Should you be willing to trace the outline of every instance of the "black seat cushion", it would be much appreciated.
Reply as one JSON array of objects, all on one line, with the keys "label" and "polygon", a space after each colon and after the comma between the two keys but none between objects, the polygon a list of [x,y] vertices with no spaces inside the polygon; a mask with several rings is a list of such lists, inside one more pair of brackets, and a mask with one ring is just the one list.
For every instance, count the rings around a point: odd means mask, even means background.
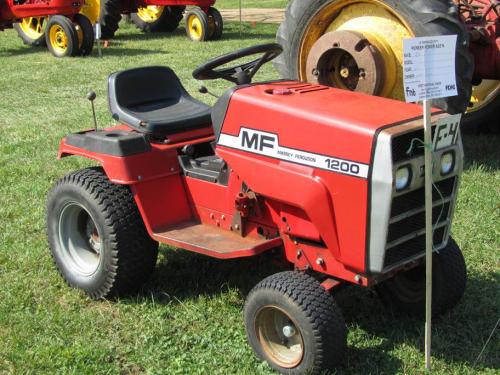
[{"label": "black seat cushion", "polygon": [[145,67],[122,71],[112,74],[108,80],[109,105],[113,118],[122,122],[142,132],[161,137],[176,132],[209,126],[211,122],[211,108],[190,96],[184,88],[176,75],[169,67]]}]

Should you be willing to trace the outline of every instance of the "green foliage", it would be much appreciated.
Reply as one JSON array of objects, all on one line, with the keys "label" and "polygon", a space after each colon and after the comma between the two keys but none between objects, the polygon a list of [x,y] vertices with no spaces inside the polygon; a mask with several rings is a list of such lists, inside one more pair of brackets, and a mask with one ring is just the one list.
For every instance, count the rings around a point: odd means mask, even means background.
[{"label": "green foliage", "polygon": [[[55,181],[69,171],[91,165],[78,157],[56,161],[59,139],[68,133],[92,127],[91,108],[84,95],[92,88],[97,94],[97,114],[100,128],[112,124],[106,102],[106,77],[113,71],[144,65],[168,65],[175,69],[190,92],[202,100],[213,103],[211,97],[197,94],[198,83],[191,76],[191,70],[208,58],[239,48],[274,39],[277,25],[244,26],[241,40],[238,25],[228,24],[222,41],[198,44],[189,41],[180,27],[174,34],[141,35],[132,25],[123,24],[110,48],[104,51],[105,57],[54,59],[45,49],[25,47],[11,29],[0,34],[0,297],[0,373],[33,374],[45,373],[92,374],[271,374],[269,367],[256,360],[246,341],[242,317],[243,297],[258,281],[273,271],[265,258],[222,262],[183,251],[164,249],[154,277],[138,295],[116,301],[93,302],[65,285],[52,264],[45,237],[45,204],[47,192]],[[450,374],[496,373],[500,365],[500,345],[497,332],[478,365],[473,364],[498,317],[499,286],[500,158],[499,137],[465,138],[467,159],[453,231],[465,254],[469,272],[469,284],[464,298],[457,308],[434,324],[434,373]],[[383,308],[378,299],[368,291],[350,288],[338,293],[337,300],[344,312],[350,333],[347,365],[343,372],[350,374],[423,374],[423,322],[393,316]],[[207,83],[212,92],[221,93],[229,85],[221,80]],[[257,79],[277,78],[272,66],[268,64]]]}]

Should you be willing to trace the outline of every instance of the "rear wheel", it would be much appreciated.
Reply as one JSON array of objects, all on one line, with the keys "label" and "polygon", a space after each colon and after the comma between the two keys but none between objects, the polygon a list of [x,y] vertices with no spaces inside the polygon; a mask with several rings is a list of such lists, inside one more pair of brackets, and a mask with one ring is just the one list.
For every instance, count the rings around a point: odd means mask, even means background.
[{"label": "rear wheel", "polygon": [[481,132],[498,134],[500,131],[499,117],[500,119],[500,81],[488,80],[483,80],[478,86],[474,86],[471,101],[468,112],[464,119],[463,126],[463,130],[469,133],[481,133]]},{"label": "rear wheel", "polygon": [[186,14],[186,32],[189,38],[194,41],[204,41],[208,40],[210,36],[209,23],[209,19],[206,13],[202,9],[198,8],[191,8]]},{"label": "rear wheel", "polygon": [[[467,275],[465,262],[460,249],[453,239],[450,238],[446,247],[440,251],[433,254],[433,271],[432,312],[433,316],[439,316],[452,308],[459,302],[465,291]],[[405,314],[421,317],[425,315],[425,298],[426,278],[425,265],[424,265],[399,273],[391,279],[383,282],[377,286],[377,292],[386,304],[396,310]]]},{"label": "rear wheel", "polygon": [[131,15],[131,19],[135,26],[144,32],[173,32],[179,25],[182,18],[185,7],[181,6],[146,6],[148,7],[138,8],[138,12]]},{"label": "rear wheel", "polygon": [[61,57],[76,56],[79,50],[79,46],[77,30],[75,26],[70,19],[64,16],[57,15],[50,17],[46,27],[45,34],[46,43],[49,50],[55,57]]},{"label": "rear wheel", "polygon": [[258,357],[266,361],[276,370],[285,374],[321,374],[333,369],[341,363],[345,357],[346,351],[346,340],[347,330],[341,312],[335,304],[331,295],[313,278],[306,274],[292,271],[275,274],[265,279],[252,289],[246,300],[245,307],[245,324],[248,338],[251,345]]},{"label": "rear wheel", "polygon": [[19,23],[15,23],[13,26],[17,33],[19,37],[23,40],[24,44],[32,46],[45,46],[45,36],[44,34],[47,17],[31,17],[22,19]]},{"label": "rear wheel", "polygon": [[79,49],[78,54],[82,56],[90,55],[93,49],[94,43],[94,31],[91,23],[89,19],[81,14],[76,14],[73,22],[77,25],[77,32]]},{"label": "rear wheel", "polygon": [[146,281],[154,269],[158,252],[158,244],[149,237],[129,189],[124,186],[111,183],[100,168],[91,168],[69,174],[59,181],[49,195],[47,210],[47,233],[52,255],[59,271],[70,286],[84,290],[91,298],[98,299],[125,294],[138,288]]},{"label": "rear wheel", "polygon": [[402,48],[403,39],[420,36],[458,34],[457,49],[456,74],[459,96],[436,100],[434,104],[450,113],[460,113],[466,110],[471,97],[473,65],[473,61],[468,49],[468,33],[460,21],[453,2],[444,0],[415,1],[409,0],[398,1],[394,0],[293,0],[287,8],[285,20],[278,29],[277,40],[284,48],[284,53],[274,61],[282,77],[322,83],[342,88],[400,100],[404,100]]},{"label": "rear wheel", "polygon": [[212,40],[218,40],[222,37],[223,29],[223,19],[221,14],[216,8],[210,7],[208,11],[208,12],[210,35],[209,39]]}]

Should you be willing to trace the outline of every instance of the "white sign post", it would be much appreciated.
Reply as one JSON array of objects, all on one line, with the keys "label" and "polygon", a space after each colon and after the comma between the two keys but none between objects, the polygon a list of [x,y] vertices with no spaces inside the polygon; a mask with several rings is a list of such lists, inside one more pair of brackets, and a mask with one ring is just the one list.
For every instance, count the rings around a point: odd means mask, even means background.
[{"label": "white sign post", "polygon": [[448,97],[457,95],[456,78],[455,72],[456,34],[446,36],[405,39],[403,43],[404,57],[404,89],[407,102],[423,101],[424,125],[425,171],[426,249],[426,296],[425,349],[425,366],[428,371],[431,367],[431,333],[432,311],[432,270],[433,236],[432,210],[433,206],[432,191],[432,158],[433,148],[431,124],[431,117],[432,99]]}]

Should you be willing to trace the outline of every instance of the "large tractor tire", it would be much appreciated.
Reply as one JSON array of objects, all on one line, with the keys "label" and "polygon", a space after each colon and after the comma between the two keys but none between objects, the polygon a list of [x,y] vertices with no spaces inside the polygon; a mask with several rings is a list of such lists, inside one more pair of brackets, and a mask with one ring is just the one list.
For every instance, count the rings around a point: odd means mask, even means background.
[{"label": "large tractor tire", "polygon": [[121,18],[121,0],[104,0],[100,2],[100,12],[99,17],[101,28],[101,38],[104,40],[112,39],[118,29]]},{"label": "large tractor tire", "polygon": [[464,120],[463,130],[469,133],[482,133],[480,132],[498,134],[500,130],[499,120],[500,116],[500,81],[484,80],[478,85],[473,87],[473,92],[469,108]]},{"label": "large tractor tire", "polygon": [[[458,96],[433,101],[435,105],[452,114],[472,110],[464,119],[464,128],[474,127],[487,117],[495,116],[498,112],[499,89],[497,84],[471,99],[472,89],[473,60],[468,48],[468,34],[464,26],[459,20],[456,7],[452,1],[441,0],[292,0],[287,7],[285,19],[277,32],[277,40],[284,48],[284,53],[275,60],[275,66],[282,77],[320,83],[375,95],[404,100],[402,46],[404,38],[454,34],[458,34],[457,47],[456,74],[458,89]],[[475,105],[471,109],[471,102]]]},{"label": "large tractor tire", "polygon": [[143,32],[173,32],[179,25],[182,19],[185,8],[184,6],[147,6],[149,7],[139,8],[137,12],[132,14],[131,17],[132,22]]}]

